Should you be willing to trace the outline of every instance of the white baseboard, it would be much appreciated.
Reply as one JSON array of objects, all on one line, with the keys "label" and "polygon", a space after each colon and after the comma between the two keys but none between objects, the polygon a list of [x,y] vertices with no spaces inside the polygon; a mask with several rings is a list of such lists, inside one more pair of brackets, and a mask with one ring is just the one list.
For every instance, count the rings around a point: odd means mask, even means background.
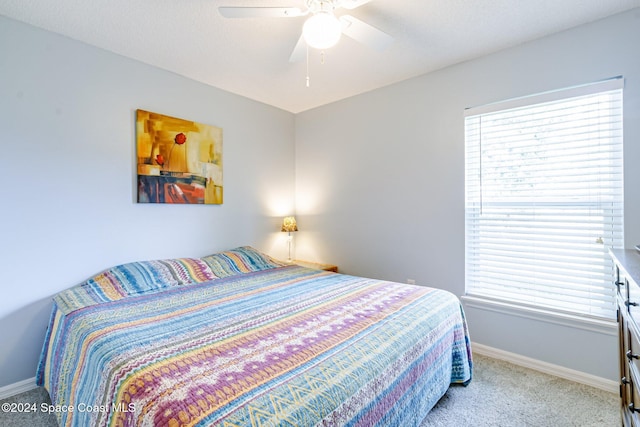
[{"label": "white baseboard", "polygon": [[0,387],[0,400],[8,398],[27,391],[37,388],[36,381],[35,377],[15,383],[6,386]]},{"label": "white baseboard", "polygon": [[608,392],[619,393],[619,383],[615,381],[610,380],[590,374],[549,363],[484,345],[477,343],[472,343],[472,352],[505,361],[524,367],[572,381],[594,387]]}]

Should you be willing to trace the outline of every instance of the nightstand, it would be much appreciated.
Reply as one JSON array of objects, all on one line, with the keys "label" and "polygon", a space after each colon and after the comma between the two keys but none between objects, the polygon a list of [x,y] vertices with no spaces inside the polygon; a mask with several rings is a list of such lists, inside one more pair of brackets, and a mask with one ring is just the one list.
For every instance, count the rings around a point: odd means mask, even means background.
[{"label": "nightstand", "polygon": [[293,260],[293,264],[299,265],[303,267],[321,270],[336,272],[338,271],[338,267],[336,265],[311,262],[300,260]]}]

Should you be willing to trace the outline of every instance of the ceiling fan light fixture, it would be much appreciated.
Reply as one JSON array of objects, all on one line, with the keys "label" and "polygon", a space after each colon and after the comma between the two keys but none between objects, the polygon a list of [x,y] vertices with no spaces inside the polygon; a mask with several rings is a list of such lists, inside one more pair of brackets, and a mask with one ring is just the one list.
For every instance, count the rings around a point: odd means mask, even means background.
[{"label": "ceiling fan light fixture", "polygon": [[327,49],[338,43],[342,33],[342,25],[338,18],[330,12],[326,11],[318,11],[306,21],[303,27],[303,36],[307,44],[311,47],[318,49]]}]

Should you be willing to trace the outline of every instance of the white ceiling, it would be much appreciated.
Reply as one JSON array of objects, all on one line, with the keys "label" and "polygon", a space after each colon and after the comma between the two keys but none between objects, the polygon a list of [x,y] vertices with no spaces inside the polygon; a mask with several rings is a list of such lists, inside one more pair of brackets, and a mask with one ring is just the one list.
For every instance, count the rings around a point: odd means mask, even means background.
[{"label": "white ceiling", "polygon": [[289,56],[299,37],[305,18],[226,19],[218,13],[218,6],[291,6],[306,8],[304,0],[0,0],[0,14],[123,55],[222,89],[296,113],[493,52],[640,6],[639,0],[375,0],[351,11],[340,9],[335,15],[347,13],[394,36],[394,43],[385,52],[378,52],[345,37],[334,47],[325,52],[323,65],[318,51],[311,50],[309,65],[310,87],[306,87],[306,62],[289,63]]}]

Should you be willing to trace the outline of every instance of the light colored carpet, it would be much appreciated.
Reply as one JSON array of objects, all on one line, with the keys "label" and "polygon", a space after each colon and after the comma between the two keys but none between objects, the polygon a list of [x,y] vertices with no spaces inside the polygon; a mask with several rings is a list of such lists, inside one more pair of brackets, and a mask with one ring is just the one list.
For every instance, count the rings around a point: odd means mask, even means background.
[{"label": "light colored carpet", "polygon": [[462,426],[485,427],[501,426],[508,427],[517,426],[548,427],[613,427],[622,425],[619,410],[620,402],[618,395],[487,357],[474,354],[474,378],[467,387],[452,386],[436,405],[424,421],[420,427],[439,427]]},{"label": "light colored carpet", "polygon": [[[452,386],[422,423],[420,427],[516,427],[611,427],[620,425],[619,400],[617,395],[497,360],[474,354],[474,378],[469,386]],[[55,416],[38,411],[34,413],[17,414],[0,411],[0,427],[57,427]],[[0,403],[35,403],[39,409],[42,402],[50,403],[48,395],[43,389],[38,388],[2,401]]]}]

